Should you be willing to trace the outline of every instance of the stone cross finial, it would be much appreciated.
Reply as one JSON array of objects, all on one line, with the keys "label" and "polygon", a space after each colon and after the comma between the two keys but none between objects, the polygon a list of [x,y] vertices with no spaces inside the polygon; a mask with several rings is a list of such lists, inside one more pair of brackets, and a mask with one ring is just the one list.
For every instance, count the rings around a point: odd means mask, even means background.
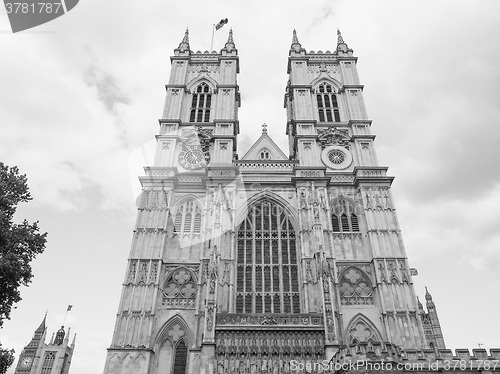
[{"label": "stone cross finial", "polygon": [[262,133],[267,133],[267,126],[265,122],[264,122],[262,126]]}]

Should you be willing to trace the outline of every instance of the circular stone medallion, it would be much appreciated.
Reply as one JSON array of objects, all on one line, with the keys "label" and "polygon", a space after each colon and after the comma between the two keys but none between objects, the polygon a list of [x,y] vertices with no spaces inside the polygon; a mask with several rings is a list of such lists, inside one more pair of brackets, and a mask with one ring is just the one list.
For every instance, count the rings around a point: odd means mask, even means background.
[{"label": "circular stone medallion", "polygon": [[336,170],[342,170],[348,168],[351,164],[353,159],[351,154],[346,148],[338,146],[327,146],[322,152],[321,157],[322,161],[328,168]]}]

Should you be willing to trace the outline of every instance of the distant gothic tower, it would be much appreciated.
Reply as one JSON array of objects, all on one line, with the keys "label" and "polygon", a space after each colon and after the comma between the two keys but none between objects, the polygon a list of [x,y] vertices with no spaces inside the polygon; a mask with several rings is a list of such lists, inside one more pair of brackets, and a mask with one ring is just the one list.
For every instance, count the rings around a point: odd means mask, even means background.
[{"label": "distant gothic tower", "polygon": [[71,345],[69,344],[70,328],[66,334],[63,326],[53,335],[49,344],[45,343],[47,329],[46,324],[46,315],[40,325],[36,330],[33,337],[29,344],[24,348],[21,354],[16,368],[14,374],[68,374],[70,369],[71,361],[75,347],[76,333],[74,336]]},{"label": "distant gothic tower", "polygon": [[305,52],[294,31],[288,62],[288,80],[284,103],[287,113],[286,131],[289,141],[289,157],[283,153],[263,128],[262,135],[240,160],[237,154],[239,88],[237,84],[239,61],[231,30],[225,47],[219,52],[191,52],[187,32],[171,59],[172,65],[163,117],[160,121],[154,165],[145,168],[146,176],[140,178],[143,188],[114,333],[105,364],[104,374],[289,373],[291,361],[308,362],[329,359],[340,351],[357,353],[398,351],[402,349],[431,351],[445,348],[434,304],[427,298],[428,314],[417,300],[390,190],[393,177],[387,176],[387,167],[378,166],[371,129],[356,68],[357,59],[339,34],[334,52]]}]

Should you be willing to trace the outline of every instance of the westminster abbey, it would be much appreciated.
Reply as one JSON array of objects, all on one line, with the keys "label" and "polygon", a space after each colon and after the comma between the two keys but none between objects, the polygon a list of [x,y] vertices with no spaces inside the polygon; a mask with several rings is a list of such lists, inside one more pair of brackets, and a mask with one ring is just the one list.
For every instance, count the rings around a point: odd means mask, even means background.
[{"label": "westminster abbey", "polygon": [[[238,151],[240,93],[238,84],[239,58],[231,30],[224,47],[219,51],[193,52],[190,47],[188,31],[174,52],[163,114],[159,126],[154,164],[145,168],[145,176],[140,177],[142,190],[115,328],[105,363],[104,374],[271,374],[331,372],[314,363],[339,363],[360,359],[364,362],[436,363],[445,368],[446,360],[464,360],[477,373],[479,359],[499,361],[500,350],[457,350],[456,355],[446,348],[435,305],[428,291],[423,305],[417,298],[411,277],[417,275],[407,259],[391,193],[393,178],[387,174],[387,167],[378,165],[370,119],[367,115],[355,56],[339,32],[331,51],[305,52],[294,30],[287,66],[288,77],[284,98],[287,121],[282,127],[288,137],[288,151],[280,150],[263,127],[261,136],[243,156]],[[400,370],[415,370],[405,366]]]}]

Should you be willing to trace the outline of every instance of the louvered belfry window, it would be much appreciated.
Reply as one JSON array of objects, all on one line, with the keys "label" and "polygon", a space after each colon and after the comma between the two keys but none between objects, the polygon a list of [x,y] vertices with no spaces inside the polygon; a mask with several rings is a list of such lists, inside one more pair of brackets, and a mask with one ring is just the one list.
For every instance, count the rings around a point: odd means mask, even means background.
[{"label": "louvered belfry window", "polygon": [[203,83],[198,86],[193,94],[192,98],[192,102],[190,116],[190,122],[209,122],[210,120],[211,95],[209,87],[206,83]]},{"label": "louvered belfry window", "polygon": [[300,302],[296,242],[296,235],[293,227],[283,208],[271,201],[263,201],[251,207],[246,218],[239,227],[237,245],[237,278],[236,313],[300,313]]},{"label": "louvered belfry window", "polygon": [[317,102],[319,118],[319,122],[340,122],[339,108],[338,107],[337,98],[331,86],[325,83],[320,85],[317,91]]},{"label": "louvered belfry window", "polygon": [[177,210],[174,220],[174,232],[178,234],[201,234],[201,226],[202,220],[201,211],[198,205],[191,200],[182,204]]},{"label": "louvered belfry window", "polygon": [[333,200],[331,204],[332,209],[333,213],[331,217],[332,225],[332,231],[335,233],[341,233],[360,232],[360,228],[359,223],[358,216],[354,213],[355,209],[353,204],[345,199],[341,197]]}]

